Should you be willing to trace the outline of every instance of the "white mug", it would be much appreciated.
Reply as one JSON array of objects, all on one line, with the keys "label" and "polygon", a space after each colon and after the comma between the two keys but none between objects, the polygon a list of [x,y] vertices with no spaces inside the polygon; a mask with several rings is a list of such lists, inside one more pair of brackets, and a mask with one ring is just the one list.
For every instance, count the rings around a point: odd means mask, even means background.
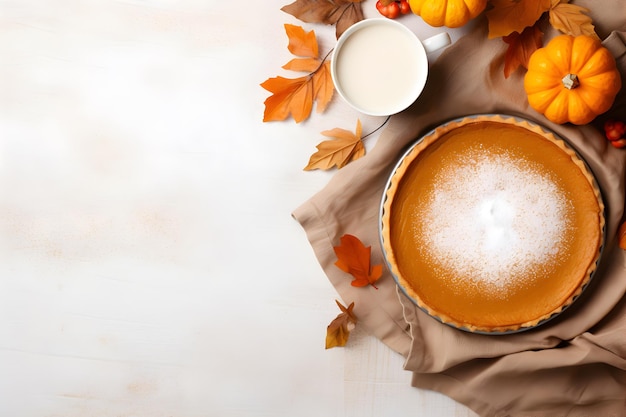
[{"label": "white mug", "polygon": [[331,64],[331,74],[336,90],[345,101],[358,111],[367,115],[384,116],[395,114],[407,108],[419,97],[425,86],[428,74],[428,61],[427,54],[451,44],[448,33],[444,32],[422,41],[406,26],[394,20],[383,18],[373,18],[360,21],[350,27],[340,36],[335,47]]}]

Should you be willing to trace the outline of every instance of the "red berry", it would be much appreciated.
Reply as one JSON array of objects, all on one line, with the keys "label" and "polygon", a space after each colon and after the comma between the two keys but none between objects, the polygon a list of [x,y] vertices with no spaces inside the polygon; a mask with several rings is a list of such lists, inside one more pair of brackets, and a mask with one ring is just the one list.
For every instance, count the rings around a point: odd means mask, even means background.
[{"label": "red berry", "polygon": [[623,138],[626,132],[626,125],[623,121],[617,120],[609,120],[605,122],[604,127],[606,137],[611,141],[619,140],[619,139]]},{"label": "red berry", "polygon": [[610,141],[611,144],[615,147],[620,149],[626,147],[626,140],[625,138],[621,138],[621,139]]},{"label": "red berry", "polygon": [[399,16],[400,12],[401,12],[399,3],[396,1],[392,1],[386,5],[383,4],[381,0],[377,0],[376,7],[380,14],[388,18],[393,19]]},{"label": "red berry", "polygon": [[411,10],[410,6],[407,0],[401,0],[399,3],[400,8],[400,12],[403,14],[407,14],[412,11]]},{"label": "red berry", "polygon": [[400,14],[400,5],[395,1],[394,1],[387,6],[387,14],[386,16],[391,19],[393,19],[397,18]]},{"label": "red berry", "polygon": [[605,134],[608,140],[613,141],[618,140],[623,136],[617,130],[613,129],[607,129],[609,130],[605,130]]}]

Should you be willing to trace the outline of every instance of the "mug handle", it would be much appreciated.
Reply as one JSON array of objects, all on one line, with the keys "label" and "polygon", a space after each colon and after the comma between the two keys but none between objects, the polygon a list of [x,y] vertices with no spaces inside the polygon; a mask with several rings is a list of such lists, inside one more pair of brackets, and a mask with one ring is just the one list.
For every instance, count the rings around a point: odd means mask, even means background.
[{"label": "mug handle", "polygon": [[422,41],[426,53],[430,53],[440,49],[447,46],[451,44],[451,38],[447,32],[443,32],[428,38]]}]

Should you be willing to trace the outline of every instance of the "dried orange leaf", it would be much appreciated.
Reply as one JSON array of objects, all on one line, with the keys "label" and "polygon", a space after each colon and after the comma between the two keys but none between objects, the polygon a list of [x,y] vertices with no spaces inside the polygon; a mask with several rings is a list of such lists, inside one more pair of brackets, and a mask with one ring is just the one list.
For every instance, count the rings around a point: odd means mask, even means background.
[{"label": "dried orange leaf", "polygon": [[591,17],[586,14],[589,10],[580,6],[561,2],[552,7],[549,13],[550,24],[556,29],[566,34],[574,36],[582,35],[586,35],[598,38]]},{"label": "dried orange leaf", "polygon": [[349,234],[345,234],[340,239],[340,245],[333,248],[338,259],[334,264],[343,271],[350,274],[354,278],[350,285],[357,287],[362,287],[370,285],[377,289],[374,283],[382,276],[383,268],[381,264],[371,266],[371,246],[365,247],[361,241],[356,237]]},{"label": "dried orange leaf", "polygon": [[309,73],[308,75],[296,78],[274,77],[263,82],[261,86],[273,94],[265,100],[264,122],[285,120],[291,115],[297,124],[308,118],[315,102],[317,102],[317,112],[323,112],[331,100],[334,92],[334,87],[330,73],[330,61],[318,58],[318,45],[314,31],[306,32],[299,26],[285,24],[285,29],[289,39],[289,50],[300,57],[291,60],[283,66],[284,69]]},{"label": "dried orange leaf", "polygon": [[323,135],[334,139],[324,141],[317,145],[318,151],[311,156],[308,164],[303,170],[310,170],[319,169],[326,170],[336,166],[339,170],[348,163],[365,155],[365,148],[361,139],[362,128],[360,120],[357,120],[356,134],[346,130],[338,128],[322,132]]},{"label": "dried orange leaf", "polygon": [[542,42],[543,34],[536,25],[525,28],[521,34],[514,32],[507,36],[503,37],[504,42],[509,45],[505,55],[504,73],[506,79],[516,70],[520,67],[527,68],[529,59],[533,52],[542,47]]},{"label": "dried orange leaf", "polygon": [[361,6],[361,0],[297,0],[292,3],[281,8],[281,10],[293,16],[302,21],[309,23],[322,23],[336,26],[336,37],[338,38],[345,29],[355,23],[364,19],[364,17]]},{"label": "dried orange leaf", "polygon": [[492,8],[486,14],[489,26],[489,32],[488,36],[490,39],[509,35],[514,32],[520,33],[527,27],[534,25],[544,12],[550,10],[551,6],[551,0],[491,0]]},{"label": "dried orange leaf", "polygon": [[294,58],[282,67],[283,69],[295,71],[308,72],[310,73],[316,71],[320,66],[320,61],[316,58]]},{"label": "dried orange leaf", "polygon": [[347,307],[343,306],[337,299],[336,302],[341,311],[341,313],[331,322],[327,328],[326,343],[326,349],[345,346],[349,338],[350,333],[357,323],[357,319],[353,312],[354,302],[353,302]]},{"label": "dried orange leaf", "polygon": [[284,120],[291,115],[298,124],[310,115],[313,103],[313,90],[310,76],[301,77],[294,79],[285,78],[279,76],[265,81],[261,86],[273,94],[265,100],[264,122]]},{"label": "dried orange leaf", "polygon": [[313,30],[307,32],[300,26],[285,24],[284,26],[289,40],[288,49],[294,55],[302,57],[318,58],[318,45],[315,33]]},{"label": "dried orange leaf", "polygon": [[314,99],[316,102],[316,111],[319,113],[323,112],[332,99],[335,89],[331,74],[330,65],[330,61],[326,60],[313,74]]}]

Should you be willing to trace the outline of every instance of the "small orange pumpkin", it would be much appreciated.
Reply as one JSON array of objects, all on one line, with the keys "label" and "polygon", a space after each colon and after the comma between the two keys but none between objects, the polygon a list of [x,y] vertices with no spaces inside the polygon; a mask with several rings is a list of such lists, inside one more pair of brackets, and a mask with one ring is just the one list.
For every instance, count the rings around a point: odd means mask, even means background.
[{"label": "small orange pumpkin", "polygon": [[572,36],[568,35],[559,35],[551,40],[546,46],[537,50],[531,55],[524,81],[524,86],[530,106],[551,121],[558,124],[569,122],[578,125],[587,124],[597,116],[607,111],[612,105],[621,87],[621,79],[615,60],[609,51],[603,47],[598,39],[587,35]]},{"label": "small orange pumpkin", "polygon": [[451,28],[461,27],[480,14],[486,8],[487,0],[409,0],[410,7],[414,14],[421,16],[424,21],[428,24],[436,27],[445,26]]}]

